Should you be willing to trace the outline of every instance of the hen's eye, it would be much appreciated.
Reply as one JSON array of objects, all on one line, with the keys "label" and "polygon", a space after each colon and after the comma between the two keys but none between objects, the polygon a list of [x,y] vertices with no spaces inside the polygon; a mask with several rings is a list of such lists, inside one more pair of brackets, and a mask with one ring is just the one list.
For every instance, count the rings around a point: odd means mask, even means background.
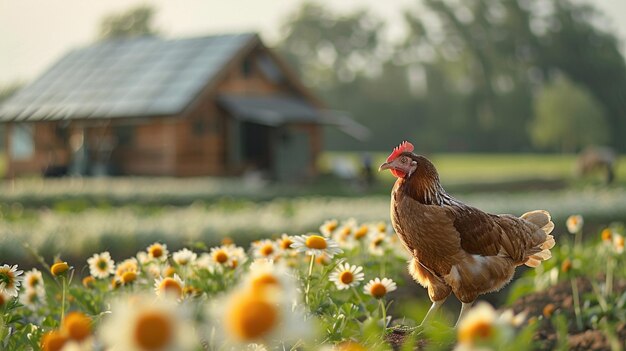
[{"label": "hen's eye", "polygon": [[405,156],[400,159],[401,163],[406,163],[408,160],[409,159]]}]

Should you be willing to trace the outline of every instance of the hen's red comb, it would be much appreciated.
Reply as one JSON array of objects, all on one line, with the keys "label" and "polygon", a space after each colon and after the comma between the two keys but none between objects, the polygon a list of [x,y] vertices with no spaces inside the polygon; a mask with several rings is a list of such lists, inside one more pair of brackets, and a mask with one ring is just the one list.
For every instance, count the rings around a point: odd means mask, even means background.
[{"label": "hen's red comb", "polygon": [[411,143],[407,141],[403,141],[400,145],[394,148],[392,152],[387,159],[386,162],[390,162],[400,155],[401,153],[406,152],[413,152],[414,148],[414,147]]}]

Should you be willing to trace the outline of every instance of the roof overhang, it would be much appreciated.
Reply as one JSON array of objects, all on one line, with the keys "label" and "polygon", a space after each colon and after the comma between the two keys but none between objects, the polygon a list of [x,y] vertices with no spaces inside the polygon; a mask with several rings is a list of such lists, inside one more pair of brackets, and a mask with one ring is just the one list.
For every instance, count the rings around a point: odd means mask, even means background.
[{"label": "roof overhang", "polygon": [[282,95],[265,95],[261,96],[233,95],[229,94],[218,96],[218,102],[226,111],[239,120],[272,127],[278,127],[282,125],[298,123],[310,123],[333,126],[345,133],[360,141],[366,141],[370,135],[369,129],[356,121],[346,112],[333,110],[324,110],[316,108],[306,101],[300,98]]}]

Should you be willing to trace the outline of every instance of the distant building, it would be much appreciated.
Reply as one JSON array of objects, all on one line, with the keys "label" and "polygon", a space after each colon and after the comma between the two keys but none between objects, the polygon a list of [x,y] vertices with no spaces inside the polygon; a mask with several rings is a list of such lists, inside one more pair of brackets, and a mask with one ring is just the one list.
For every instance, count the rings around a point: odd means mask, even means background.
[{"label": "distant building", "polygon": [[26,174],[101,174],[175,176],[238,175],[248,171],[259,171],[277,179],[312,176],[316,174],[316,160],[322,148],[322,123],[352,125],[357,132],[363,132],[359,126],[344,116],[334,116],[323,109],[324,105],[306,89],[282,59],[264,45],[256,34],[237,34],[170,40],[154,37],[112,40],[69,52],[33,82],[22,89],[0,107],[0,121],[6,123],[7,176],[11,177]]}]

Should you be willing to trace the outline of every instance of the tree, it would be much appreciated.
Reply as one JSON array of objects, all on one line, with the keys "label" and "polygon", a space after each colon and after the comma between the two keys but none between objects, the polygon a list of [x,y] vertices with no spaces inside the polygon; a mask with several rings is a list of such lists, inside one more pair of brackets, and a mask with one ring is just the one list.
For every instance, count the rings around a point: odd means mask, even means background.
[{"label": "tree", "polygon": [[99,39],[102,40],[116,38],[124,38],[148,35],[154,35],[158,34],[158,30],[154,26],[153,21],[156,10],[152,7],[148,5],[143,5],[121,13],[113,14],[104,17],[100,24]]},{"label": "tree", "polygon": [[537,97],[534,105],[535,115],[530,127],[533,144],[540,148],[550,148],[564,152],[575,152],[587,146],[602,144],[609,140],[608,126],[602,106],[587,89],[570,81],[565,77],[561,76],[545,85]]}]

